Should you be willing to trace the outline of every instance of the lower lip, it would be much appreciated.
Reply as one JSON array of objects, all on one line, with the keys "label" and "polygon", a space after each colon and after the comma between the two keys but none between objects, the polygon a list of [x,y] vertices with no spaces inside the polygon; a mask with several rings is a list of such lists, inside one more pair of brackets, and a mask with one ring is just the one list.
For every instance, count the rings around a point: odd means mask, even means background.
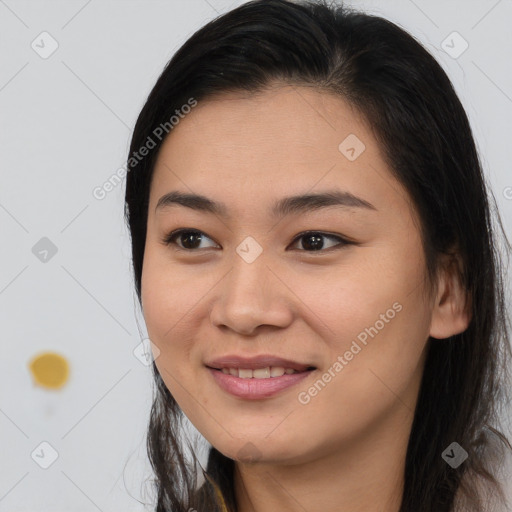
[{"label": "lower lip", "polygon": [[269,397],[300,382],[309,376],[315,370],[306,371],[293,374],[285,374],[279,377],[272,377],[264,379],[257,379],[255,378],[245,379],[226,374],[219,370],[208,368],[218,385],[224,390],[239,398],[250,399],[261,399]]}]

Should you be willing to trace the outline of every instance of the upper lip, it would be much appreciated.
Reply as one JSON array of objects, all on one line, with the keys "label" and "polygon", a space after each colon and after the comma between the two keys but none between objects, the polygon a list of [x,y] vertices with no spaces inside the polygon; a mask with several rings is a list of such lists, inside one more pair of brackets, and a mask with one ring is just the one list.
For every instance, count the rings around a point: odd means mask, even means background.
[{"label": "upper lip", "polygon": [[314,368],[314,366],[309,364],[305,364],[279,357],[270,355],[261,355],[253,357],[249,357],[234,355],[225,355],[209,361],[205,363],[208,367],[217,369],[230,368],[255,369],[269,367],[279,367],[290,368],[299,371],[304,371],[310,368]]}]

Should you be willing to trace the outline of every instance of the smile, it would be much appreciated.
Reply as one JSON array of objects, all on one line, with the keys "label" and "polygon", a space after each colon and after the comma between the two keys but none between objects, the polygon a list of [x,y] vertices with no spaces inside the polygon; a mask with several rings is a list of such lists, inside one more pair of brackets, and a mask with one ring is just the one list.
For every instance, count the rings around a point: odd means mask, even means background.
[{"label": "smile", "polygon": [[[281,367],[268,367],[254,370],[249,369],[225,368],[221,369],[208,368],[208,370],[219,387],[230,394],[239,398],[252,400],[268,398],[299,383],[309,376],[315,369],[309,369],[302,371],[297,371],[292,369],[288,369],[291,373],[287,373],[285,368]],[[274,375],[272,376],[272,370],[274,370]],[[230,372],[236,373],[235,375]]]}]

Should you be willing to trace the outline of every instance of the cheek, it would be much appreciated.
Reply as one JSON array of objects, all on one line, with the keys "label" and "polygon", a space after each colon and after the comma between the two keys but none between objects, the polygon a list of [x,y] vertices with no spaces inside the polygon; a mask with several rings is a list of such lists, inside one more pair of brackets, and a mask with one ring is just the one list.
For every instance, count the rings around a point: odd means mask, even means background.
[{"label": "cheek", "polygon": [[159,266],[149,257],[144,263],[141,285],[141,292],[145,322],[149,339],[159,348],[159,353],[155,360],[158,371],[166,386],[185,414],[195,419],[194,409],[191,402],[189,375],[191,345],[188,341],[185,324],[187,305],[183,300],[185,294],[176,292],[176,286],[179,286],[179,281],[165,267]]},{"label": "cheek", "polygon": [[326,362],[328,366],[333,365],[339,356],[345,356],[346,362],[341,373],[354,385],[351,390],[361,386],[361,394],[372,389],[371,379],[378,380],[369,370],[382,373],[383,378],[402,386],[415,371],[427,341],[431,315],[428,304],[423,300],[421,253],[417,253],[417,259],[411,256],[416,253],[412,249],[395,253],[390,250],[378,253],[372,262],[360,256],[354,263],[340,266],[321,279],[308,279],[296,280],[295,290],[300,297],[307,297],[306,304],[315,314],[309,316],[322,332],[329,358]]},{"label": "cheek", "polygon": [[304,306],[302,311],[318,326],[322,324],[325,328],[321,331],[327,339],[345,341],[356,337],[361,331],[379,321],[380,315],[388,313],[388,317],[394,318],[398,305],[393,310],[393,304],[397,302],[403,304],[408,282],[410,277],[396,272],[391,268],[380,268],[378,264],[363,259],[354,252],[354,257],[339,265],[333,266],[321,273],[299,274],[290,277],[294,292]]},{"label": "cheek", "polygon": [[165,344],[174,337],[175,332],[181,328],[181,323],[188,320],[191,312],[201,293],[201,289],[205,287],[204,279],[192,278],[193,271],[186,273],[179,266],[173,265],[166,256],[166,252],[147,244],[141,280],[141,293],[144,316],[149,333],[153,333],[155,339]]},{"label": "cheek", "polygon": [[169,268],[156,253],[146,246],[146,250],[141,280],[141,293],[143,313],[148,335],[151,340],[158,348],[160,352],[155,361],[160,373],[166,384],[173,391],[176,386],[171,376],[175,376],[179,373],[182,362],[179,358],[183,357],[184,351],[179,349],[176,342],[179,338],[175,335],[180,326],[179,319],[183,314],[180,308],[180,304],[177,299],[176,288],[177,284]]},{"label": "cheek", "polygon": [[198,268],[192,266],[185,272],[183,268],[172,264],[161,251],[149,249],[145,257],[141,281],[141,293],[144,317],[149,337],[161,352],[155,362],[168,388],[178,401],[182,393],[180,384],[185,386],[190,378],[190,369],[198,365],[198,343],[197,334],[207,315],[205,297],[214,284],[213,276],[201,273]]}]

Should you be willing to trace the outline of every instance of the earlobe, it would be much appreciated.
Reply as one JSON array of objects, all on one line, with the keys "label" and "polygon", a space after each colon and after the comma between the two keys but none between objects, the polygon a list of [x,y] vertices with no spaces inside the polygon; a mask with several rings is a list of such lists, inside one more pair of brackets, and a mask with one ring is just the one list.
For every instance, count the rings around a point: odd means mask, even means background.
[{"label": "earlobe", "polygon": [[450,255],[448,261],[440,275],[437,290],[437,295],[433,306],[430,330],[430,337],[438,339],[445,339],[465,331],[471,321],[470,298],[461,281],[460,273],[459,258],[454,256]]}]

